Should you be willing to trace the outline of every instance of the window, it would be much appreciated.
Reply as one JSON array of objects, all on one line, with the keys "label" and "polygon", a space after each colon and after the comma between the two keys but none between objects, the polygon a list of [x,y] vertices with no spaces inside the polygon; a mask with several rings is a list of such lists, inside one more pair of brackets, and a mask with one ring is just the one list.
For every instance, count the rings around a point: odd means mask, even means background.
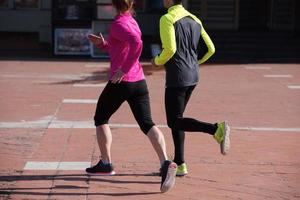
[{"label": "window", "polygon": [[53,5],[54,17],[55,20],[91,20],[93,15],[93,5],[91,0],[75,0],[71,1],[61,0],[55,0],[57,1],[53,1]]},{"label": "window", "polygon": [[16,0],[14,1],[15,3],[15,8],[18,9],[39,9],[40,7],[40,0]]},{"label": "window", "polygon": [[9,0],[0,0],[0,8],[9,8]]},{"label": "window", "polygon": [[115,9],[112,5],[98,5],[97,8],[97,19],[101,19],[106,20],[104,19],[110,20],[114,19],[114,18],[117,14],[116,10]]}]

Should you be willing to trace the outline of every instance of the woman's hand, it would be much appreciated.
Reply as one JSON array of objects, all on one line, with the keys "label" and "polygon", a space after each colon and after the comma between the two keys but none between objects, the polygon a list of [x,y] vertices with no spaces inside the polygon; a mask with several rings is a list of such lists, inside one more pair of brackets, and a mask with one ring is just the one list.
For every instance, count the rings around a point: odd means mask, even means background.
[{"label": "woman's hand", "polygon": [[94,45],[99,46],[97,45],[102,45],[104,42],[105,41],[101,33],[99,33],[99,36],[93,34],[89,34],[88,37],[89,41],[93,43]]},{"label": "woman's hand", "polygon": [[124,73],[120,70],[122,69],[118,69],[118,71],[117,69],[111,79],[111,82],[115,84],[120,83],[124,77]]}]

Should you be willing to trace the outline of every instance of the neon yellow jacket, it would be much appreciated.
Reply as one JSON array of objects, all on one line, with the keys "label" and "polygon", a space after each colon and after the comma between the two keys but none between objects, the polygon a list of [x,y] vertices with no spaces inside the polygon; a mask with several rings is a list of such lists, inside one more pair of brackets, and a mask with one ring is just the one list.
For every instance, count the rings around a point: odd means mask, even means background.
[{"label": "neon yellow jacket", "polygon": [[185,17],[190,17],[200,25],[201,29],[201,36],[204,41],[207,48],[207,51],[202,58],[198,58],[198,64],[201,64],[208,60],[215,52],[215,48],[214,45],[209,36],[203,27],[201,21],[194,15],[189,12],[180,4],[171,7],[168,9],[168,13],[162,16],[160,20],[160,34],[162,45],[162,50],[161,54],[155,57],[154,61],[156,65],[165,65],[173,56],[176,53],[177,49],[176,39],[174,25],[176,22]]}]

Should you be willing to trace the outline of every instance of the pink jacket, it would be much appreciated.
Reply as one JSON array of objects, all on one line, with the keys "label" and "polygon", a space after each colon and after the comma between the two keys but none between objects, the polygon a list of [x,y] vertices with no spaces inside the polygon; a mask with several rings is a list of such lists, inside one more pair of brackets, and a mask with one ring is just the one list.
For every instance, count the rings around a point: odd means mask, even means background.
[{"label": "pink jacket", "polygon": [[103,49],[108,51],[111,61],[111,64],[109,76],[109,79],[111,79],[117,69],[121,69],[125,75],[122,81],[131,82],[135,82],[140,80],[145,79],[142,67],[139,62],[139,58],[141,54],[143,45],[141,38],[141,32],[137,23],[134,19],[130,13],[124,13],[116,16],[110,27],[108,39],[99,48]]}]

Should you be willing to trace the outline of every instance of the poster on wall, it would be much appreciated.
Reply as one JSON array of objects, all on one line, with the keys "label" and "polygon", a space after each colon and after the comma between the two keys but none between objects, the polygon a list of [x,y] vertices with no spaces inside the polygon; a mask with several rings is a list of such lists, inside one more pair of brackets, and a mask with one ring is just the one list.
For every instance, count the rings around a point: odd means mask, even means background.
[{"label": "poster on wall", "polygon": [[58,55],[90,55],[91,47],[91,45],[87,37],[91,32],[91,29],[87,29],[85,28],[81,29],[77,28],[59,28],[55,29],[55,54]]},{"label": "poster on wall", "polygon": [[9,0],[0,0],[0,9],[3,8],[9,8]]},{"label": "poster on wall", "polygon": [[15,1],[15,5],[16,9],[36,9],[40,8],[40,0],[15,0],[14,3]]},{"label": "poster on wall", "polygon": [[[92,24],[92,33],[96,35],[99,35],[100,32],[106,40],[108,39],[109,31],[109,27],[111,22],[107,21],[93,21]],[[92,57],[107,58],[109,57],[107,52],[100,49],[93,45],[92,44],[91,53]]]}]

